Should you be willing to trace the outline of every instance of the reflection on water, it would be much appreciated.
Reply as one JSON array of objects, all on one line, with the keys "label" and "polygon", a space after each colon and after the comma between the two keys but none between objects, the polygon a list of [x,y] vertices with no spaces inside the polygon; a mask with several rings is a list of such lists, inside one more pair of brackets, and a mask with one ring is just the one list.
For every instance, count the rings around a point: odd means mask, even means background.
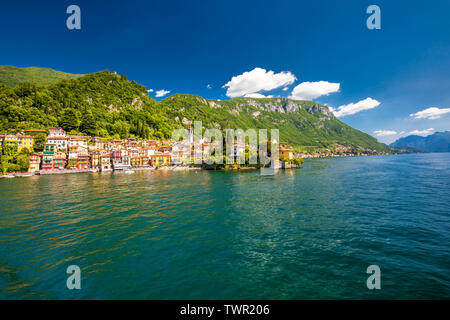
[{"label": "reflection on water", "polygon": [[[0,180],[1,205],[0,218],[0,298],[111,299],[233,299],[356,298],[450,298],[450,282],[448,273],[450,174],[450,154],[426,154],[378,157],[308,160],[302,169],[282,171],[274,176],[261,176],[257,171],[233,172],[192,171],[188,172],[157,171],[153,172],[139,171],[133,174],[114,173],[78,174],[8,179]],[[378,264],[382,271],[382,291],[370,291],[365,287],[366,269],[369,264]],[[66,287],[66,267],[71,264],[79,265],[82,271],[82,290],[69,291]]]}]

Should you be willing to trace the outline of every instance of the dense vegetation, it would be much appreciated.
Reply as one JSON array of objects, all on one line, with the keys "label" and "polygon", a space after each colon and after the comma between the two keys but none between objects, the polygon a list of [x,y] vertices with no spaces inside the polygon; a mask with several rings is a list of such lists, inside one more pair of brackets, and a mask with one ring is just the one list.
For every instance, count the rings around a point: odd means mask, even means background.
[{"label": "dense vegetation", "polygon": [[49,127],[61,126],[68,132],[107,137],[126,138],[132,135],[144,138],[154,137],[161,138],[171,135],[171,127],[169,121],[157,109],[157,102],[149,97],[144,87],[132,81],[128,81],[125,76],[105,71],[70,80],[64,80],[55,84],[41,85],[22,83],[13,88],[0,84],[0,131],[18,131],[31,128],[40,129],[45,129]]},{"label": "dense vegetation", "polygon": [[47,68],[39,68],[35,67],[19,68],[11,66],[0,66],[0,83],[2,83],[13,87],[20,83],[29,82],[27,83],[42,84],[46,84],[55,83],[64,80],[73,79],[78,77],[82,75],[73,74],[57,71]]},{"label": "dense vegetation", "polygon": [[161,108],[172,120],[181,125],[189,120],[201,120],[204,127],[211,128],[225,129],[230,128],[234,129],[239,128],[243,129],[256,128],[279,129],[280,139],[282,143],[289,145],[300,151],[315,151],[340,145],[369,148],[387,152],[388,147],[380,143],[374,138],[345,124],[336,118],[327,108],[312,101],[295,101],[284,98],[267,98],[263,99],[247,98],[238,98],[226,101],[207,100],[197,96],[176,94],[160,102]]},{"label": "dense vegetation", "polygon": [[29,158],[30,152],[27,148],[23,148],[19,153],[17,143],[12,145],[6,145],[1,148],[0,153],[0,173],[13,172],[25,172],[28,170],[30,163]]},{"label": "dense vegetation", "polygon": [[198,96],[177,94],[158,102],[149,97],[145,88],[133,81],[128,81],[124,75],[104,71],[46,85],[21,83],[13,87],[0,84],[0,132],[15,132],[31,128],[42,129],[57,126],[63,127],[67,132],[118,138],[125,138],[132,136],[143,138],[169,138],[174,128],[187,127],[193,120],[201,120],[205,128],[232,129],[264,128],[269,129],[279,129],[281,143],[293,146],[297,150],[313,151],[340,145],[369,148],[384,151],[388,150],[387,146],[381,144],[374,138],[345,124],[332,115],[328,108],[311,101],[294,101],[283,98],[260,99],[250,98],[239,98],[226,101],[207,100]]}]

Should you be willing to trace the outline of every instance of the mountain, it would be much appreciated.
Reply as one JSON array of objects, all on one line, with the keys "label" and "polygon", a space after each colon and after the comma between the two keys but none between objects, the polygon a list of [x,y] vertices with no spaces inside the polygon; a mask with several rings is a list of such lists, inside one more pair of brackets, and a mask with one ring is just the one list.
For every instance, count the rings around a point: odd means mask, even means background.
[{"label": "mountain", "polygon": [[29,128],[44,129],[49,127],[60,126],[69,131],[103,136],[127,137],[131,134],[142,137],[154,137],[161,138],[169,136],[173,127],[170,122],[157,107],[157,102],[149,97],[145,88],[133,81],[128,81],[124,75],[118,75],[108,71],[104,71],[46,85],[39,85],[27,83],[20,83],[13,88],[0,84],[0,131],[11,131],[24,130]]},{"label": "mountain", "polygon": [[208,128],[229,129],[235,129],[240,128],[244,130],[251,128],[279,129],[279,133],[281,142],[305,151],[310,151],[327,148],[333,148],[340,145],[369,148],[384,151],[388,148],[381,144],[373,137],[349,126],[337,119],[327,107],[312,101],[299,101],[282,98],[238,98],[224,101],[212,100],[193,95],[177,94],[162,100],[160,104],[166,115],[178,124],[185,125],[190,121],[200,118],[204,127]]},{"label": "mountain", "polygon": [[405,147],[417,149],[426,152],[450,152],[450,131],[446,131],[444,132],[437,132],[431,135],[424,137],[415,135],[411,135],[397,140],[390,145],[391,147],[400,148]]},{"label": "mountain", "polygon": [[0,132],[18,131],[32,128],[41,129],[61,125],[67,132],[122,138],[132,135],[143,138],[170,138],[173,128],[187,128],[192,121],[200,120],[205,128],[234,129],[264,128],[269,129],[279,129],[281,143],[293,146],[296,150],[310,152],[343,146],[353,149],[369,148],[381,152],[390,152],[389,148],[371,136],[355,129],[338,120],[327,107],[312,101],[296,101],[284,98],[238,98],[225,101],[213,100],[187,94],[176,94],[158,102],[149,97],[146,88],[133,81],[127,80],[126,76],[104,71],[46,85],[22,83],[12,87],[0,84]]},{"label": "mountain", "polygon": [[38,84],[48,84],[58,82],[62,80],[74,79],[82,75],[66,73],[47,68],[43,68],[31,67],[21,68],[10,66],[0,66],[0,83],[13,87],[20,83],[25,83],[23,82]]}]

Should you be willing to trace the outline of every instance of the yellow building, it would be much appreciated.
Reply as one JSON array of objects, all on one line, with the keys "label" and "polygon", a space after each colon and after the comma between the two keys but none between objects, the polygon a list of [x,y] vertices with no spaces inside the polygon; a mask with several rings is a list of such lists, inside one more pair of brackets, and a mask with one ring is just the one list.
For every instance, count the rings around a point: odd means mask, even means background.
[{"label": "yellow building", "polygon": [[40,167],[40,156],[37,154],[31,154],[30,157],[30,166],[28,171],[30,172],[34,172],[39,171]]},{"label": "yellow building", "polygon": [[18,143],[18,151],[20,151],[24,148],[26,148],[30,151],[34,150],[33,149],[34,143],[34,137],[30,135],[25,135],[18,133],[16,135]]},{"label": "yellow building", "polygon": [[153,155],[150,156],[150,162],[152,166],[167,166],[171,164],[171,154],[167,153],[162,153],[158,152]]},{"label": "yellow building", "polygon": [[1,140],[1,144],[2,146],[11,145],[18,145],[18,139],[16,135],[7,134],[5,135],[1,135],[0,140]]},{"label": "yellow building", "polygon": [[20,133],[16,133],[18,134],[12,135],[13,134],[0,135],[0,145],[2,146],[9,145],[13,145],[17,144],[18,150],[19,151],[20,151],[24,148],[28,148],[31,152],[33,150],[34,142],[34,137],[29,135],[25,135]]},{"label": "yellow building", "polygon": [[96,150],[91,152],[90,151],[91,161],[92,168],[97,169],[99,169],[100,168],[101,162],[100,158],[101,156],[100,152]]},{"label": "yellow building", "polygon": [[134,167],[143,167],[148,166],[149,162],[149,158],[146,156],[136,156],[131,158],[131,166]]},{"label": "yellow building", "polygon": [[280,144],[279,151],[279,158],[282,159],[291,160],[293,157],[293,150],[291,148],[285,147],[281,145]]}]

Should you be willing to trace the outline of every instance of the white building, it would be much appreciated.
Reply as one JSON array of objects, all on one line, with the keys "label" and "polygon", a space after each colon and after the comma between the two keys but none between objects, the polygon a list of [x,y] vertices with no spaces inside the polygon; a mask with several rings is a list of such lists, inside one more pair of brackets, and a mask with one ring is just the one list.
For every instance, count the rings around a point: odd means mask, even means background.
[{"label": "white building", "polygon": [[57,150],[67,150],[68,144],[68,138],[63,136],[52,136],[51,138],[50,134],[47,138],[47,143],[56,145]]},{"label": "white building", "polygon": [[70,136],[68,142],[68,146],[78,146],[79,150],[80,151],[87,152],[88,150],[87,140],[84,137],[80,136]]}]

